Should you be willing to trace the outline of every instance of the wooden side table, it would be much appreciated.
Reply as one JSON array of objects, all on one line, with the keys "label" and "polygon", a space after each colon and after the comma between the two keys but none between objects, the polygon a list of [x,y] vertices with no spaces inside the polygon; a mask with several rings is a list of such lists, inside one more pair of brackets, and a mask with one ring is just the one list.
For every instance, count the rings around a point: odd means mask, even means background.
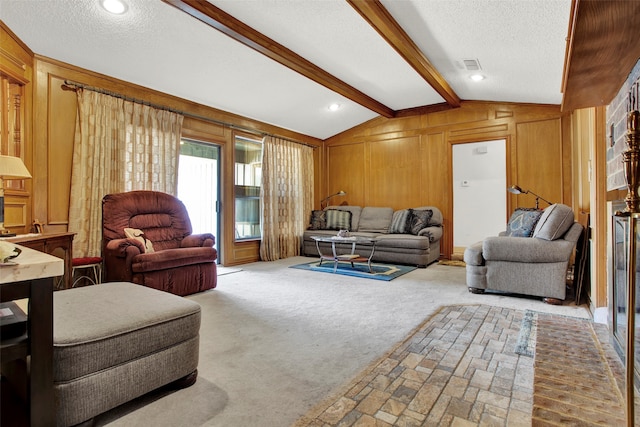
[{"label": "wooden side table", "polygon": [[[28,312],[27,333],[19,337],[0,339],[0,358],[2,362],[2,373],[9,381],[19,385],[14,389],[18,395],[28,401],[28,416],[30,426],[53,426],[55,422],[55,405],[53,391],[53,287],[54,277],[64,275],[64,263],[62,259],[25,247],[20,246],[22,253],[15,259],[13,264],[0,266],[0,302],[28,298]],[[14,406],[2,410],[9,412],[18,410]],[[26,391],[20,386],[24,381],[26,375]],[[30,367],[27,371],[27,356],[30,356]],[[18,420],[21,414],[13,414]]]},{"label": "wooden side table", "polygon": [[18,235],[14,237],[2,239],[23,246],[64,259],[64,274],[59,286],[54,287],[58,289],[68,289],[72,287],[72,275],[73,239],[76,233],[66,232],[61,233],[53,233],[31,234]]}]

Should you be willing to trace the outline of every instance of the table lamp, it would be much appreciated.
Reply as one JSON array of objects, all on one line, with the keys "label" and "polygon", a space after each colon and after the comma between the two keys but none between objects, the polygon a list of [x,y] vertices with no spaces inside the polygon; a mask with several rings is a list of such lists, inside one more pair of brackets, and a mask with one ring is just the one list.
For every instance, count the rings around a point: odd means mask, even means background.
[{"label": "table lamp", "polygon": [[8,237],[15,236],[15,234],[10,232],[4,228],[4,180],[11,179],[20,179],[31,178],[31,175],[22,161],[19,157],[0,155],[0,237]]}]

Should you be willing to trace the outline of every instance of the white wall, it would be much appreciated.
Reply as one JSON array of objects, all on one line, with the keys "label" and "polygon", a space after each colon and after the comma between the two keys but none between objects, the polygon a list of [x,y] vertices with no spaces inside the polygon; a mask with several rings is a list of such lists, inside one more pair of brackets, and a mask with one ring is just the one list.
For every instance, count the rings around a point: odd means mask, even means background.
[{"label": "white wall", "polygon": [[454,243],[455,248],[466,247],[489,236],[495,235],[506,229],[506,201],[507,197],[506,170],[506,140],[496,140],[453,145],[453,149]]}]

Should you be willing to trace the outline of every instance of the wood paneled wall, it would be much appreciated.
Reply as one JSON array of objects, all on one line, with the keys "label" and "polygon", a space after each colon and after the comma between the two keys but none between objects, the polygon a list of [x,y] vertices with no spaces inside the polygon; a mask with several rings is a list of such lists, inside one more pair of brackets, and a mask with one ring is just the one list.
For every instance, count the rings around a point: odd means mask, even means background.
[{"label": "wood paneled wall", "polygon": [[[220,122],[248,129],[260,133],[274,134],[314,146],[322,146],[322,141],[307,136],[208,107],[65,64],[52,59],[36,56],[35,60],[34,123],[33,154],[34,190],[32,210],[34,217],[43,222],[47,232],[67,231],[72,158],[77,104],[75,92],[61,89],[65,80],[100,88],[133,98],[138,99],[184,112],[186,117],[183,123],[183,137],[220,145],[222,162],[221,185],[222,208],[221,219],[223,235],[217,236],[221,249],[220,258],[224,265],[235,265],[259,260],[259,241],[234,242],[234,135],[242,132]],[[318,148],[314,152],[317,168],[316,174],[321,172],[322,151]],[[321,192],[316,190],[316,199]],[[17,232],[25,232],[29,230],[21,229]]]},{"label": "wood paneled wall", "polygon": [[[461,108],[410,117],[392,119],[378,118],[327,140],[325,150],[326,172],[322,186],[323,196],[342,190],[348,193],[343,199],[331,202],[363,206],[387,206],[397,209],[430,205],[440,208],[444,216],[444,236],[442,242],[442,257],[447,258],[453,256],[453,229],[452,144],[503,139],[507,140],[507,182],[535,192],[550,201],[573,205],[571,141],[564,137],[565,119],[558,106],[532,105],[480,102],[463,102]],[[534,206],[534,197],[530,195],[513,195],[509,193],[505,223],[516,206]],[[469,221],[473,221],[474,213],[468,212]]]},{"label": "wood paneled wall", "polygon": [[[534,191],[552,201],[562,202],[582,210],[593,210],[593,204],[604,205],[603,179],[588,175],[591,168],[603,168],[604,139],[603,109],[563,116],[557,106],[480,102],[463,102],[461,108],[394,119],[378,118],[324,141],[177,98],[126,82],[68,65],[49,58],[36,56],[2,24],[0,28],[0,70],[9,70],[25,82],[25,162],[33,176],[20,191],[9,191],[7,195],[7,227],[18,233],[28,232],[34,218],[44,223],[48,232],[67,231],[73,134],[75,129],[76,93],[62,90],[61,85],[67,80],[97,87],[185,112],[202,118],[186,117],[183,136],[220,145],[223,159],[222,184],[222,212],[223,236],[217,236],[222,245],[221,258],[226,266],[259,260],[257,242],[235,242],[233,236],[234,129],[214,123],[210,120],[228,123],[266,133],[276,134],[319,147],[314,152],[315,201],[318,208],[322,198],[342,190],[348,193],[346,197],[332,199],[331,203],[346,203],[363,206],[390,206],[396,209],[415,206],[434,205],[442,210],[445,218],[442,256],[448,259],[453,251],[452,145],[505,138],[507,142],[507,182]],[[516,206],[534,206],[533,196],[509,194],[505,221]],[[606,304],[606,289],[599,282],[591,286],[597,296],[595,306]],[[596,262],[604,266],[596,273],[599,277],[606,273],[603,253],[594,242]],[[592,212],[592,226],[598,235],[607,227],[595,226]]]},{"label": "wood paneled wall", "polygon": [[[33,52],[7,27],[0,20],[0,79],[3,86],[0,90],[0,100],[3,104],[0,108],[0,130],[2,134],[0,138],[0,154],[21,157],[29,171],[33,174],[34,166],[32,158],[33,152],[31,143],[32,137],[32,119],[33,115],[32,102],[34,72],[33,67]],[[16,234],[29,229],[32,221],[31,209],[33,185],[34,179],[8,181],[5,186],[4,215],[4,227]]]},{"label": "wood paneled wall", "polygon": [[571,137],[573,148],[573,189],[574,209],[583,215],[589,214],[589,222],[591,239],[590,244],[591,259],[590,266],[590,277],[591,281],[588,291],[591,307],[607,307],[607,246],[608,240],[607,231],[608,225],[606,187],[607,180],[606,161],[606,128],[605,107],[575,110],[571,115]]}]

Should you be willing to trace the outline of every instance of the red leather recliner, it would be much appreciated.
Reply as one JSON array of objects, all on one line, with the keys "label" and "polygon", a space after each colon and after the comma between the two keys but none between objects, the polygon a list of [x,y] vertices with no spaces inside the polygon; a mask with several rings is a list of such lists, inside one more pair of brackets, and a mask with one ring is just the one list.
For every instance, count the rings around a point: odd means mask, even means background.
[{"label": "red leather recliner", "polygon": [[[193,234],[190,220],[184,204],[177,198],[165,193],[153,191],[133,191],[107,195],[102,200],[103,248],[105,275],[106,282],[112,281],[131,282],[183,296],[215,288],[217,281],[215,238],[211,233]],[[136,231],[137,237],[126,237],[125,228],[131,233],[131,229]],[[148,243],[144,244],[147,239],[152,243],[152,249]]]}]

